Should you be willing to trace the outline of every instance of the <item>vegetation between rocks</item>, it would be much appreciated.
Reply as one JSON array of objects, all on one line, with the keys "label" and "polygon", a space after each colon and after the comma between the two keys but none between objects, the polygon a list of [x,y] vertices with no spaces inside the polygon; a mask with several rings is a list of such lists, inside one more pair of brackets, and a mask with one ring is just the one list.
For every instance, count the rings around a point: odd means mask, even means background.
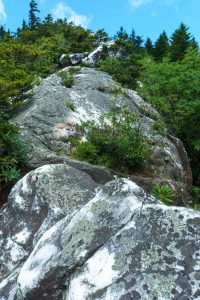
[{"label": "vegetation between rocks", "polygon": [[90,162],[90,163],[102,165],[123,171],[130,171],[147,158],[150,150],[150,144],[148,140],[144,135],[140,127],[138,117],[131,112],[125,107],[121,112],[116,109],[112,109],[109,113],[105,114],[99,118],[99,123],[91,122],[85,122],[78,128],[87,141],[83,142],[78,140],[72,141],[76,147],[72,154],[78,159]]},{"label": "vegetation between rocks", "polygon": [[174,200],[175,194],[172,188],[168,185],[160,185],[158,184],[154,186],[152,191],[152,195],[159,200],[169,205],[174,203]]},{"label": "vegetation between rocks", "polygon": [[30,147],[23,143],[19,136],[19,128],[15,125],[8,122],[8,116],[0,112],[0,184],[3,182],[14,181],[18,180],[20,176],[20,166],[27,160],[27,154],[31,151]]}]

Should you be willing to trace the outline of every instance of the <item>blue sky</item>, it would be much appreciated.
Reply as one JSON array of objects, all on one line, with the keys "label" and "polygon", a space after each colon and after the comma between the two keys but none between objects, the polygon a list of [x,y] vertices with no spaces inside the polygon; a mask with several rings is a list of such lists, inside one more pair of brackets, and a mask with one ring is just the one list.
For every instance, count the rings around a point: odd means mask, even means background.
[{"label": "blue sky", "polygon": [[[61,18],[66,17],[70,20],[74,20],[75,22],[95,31],[100,28],[104,28],[112,36],[117,32],[121,24],[129,33],[133,27],[137,34],[141,35],[145,40],[148,36],[154,40],[154,41],[163,30],[166,30],[169,37],[182,21],[183,22],[190,27],[190,32],[194,35],[198,42],[200,42],[200,19],[199,15],[200,9],[200,0],[61,0],[38,0],[38,5],[41,12],[39,17],[43,18],[48,13],[52,13],[55,18],[57,17]],[[13,31],[22,24],[22,18],[28,20],[29,0],[0,0],[0,23],[5,25]]]}]

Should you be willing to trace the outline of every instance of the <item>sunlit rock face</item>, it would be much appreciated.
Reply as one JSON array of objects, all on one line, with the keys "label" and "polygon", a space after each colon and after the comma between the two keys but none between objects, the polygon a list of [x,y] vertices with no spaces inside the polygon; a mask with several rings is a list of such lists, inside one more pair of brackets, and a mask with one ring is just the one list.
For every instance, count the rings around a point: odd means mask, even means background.
[{"label": "sunlit rock face", "polygon": [[112,180],[103,185],[95,183],[87,173],[65,165],[57,164],[41,167],[31,172],[16,184],[11,192],[8,203],[1,209],[0,230],[1,259],[0,300],[62,299],[69,300],[105,299],[109,300],[142,299],[198,299],[200,291],[199,281],[200,267],[200,212],[184,208],[164,205],[132,181],[124,178]]},{"label": "sunlit rock face", "polygon": [[[88,164],[75,162],[71,160],[71,138],[80,136],[76,129],[76,125],[88,120],[98,122],[99,117],[110,110],[115,105],[119,109],[125,106],[129,107],[131,111],[139,116],[140,127],[149,139],[151,144],[151,152],[149,158],[141,164],[139,168],[131,170],[129,176],[134,181],[151,193],[154,184],[169,184],[176,192],[177,203],[183,204],[183,197],[186,203],[190,201],[190,194],[192,183],[192,177],[186,152],[181,142],[177,139],[166,134],[160,135],[154,128],[155,119],[160,117],[158,113],[134,91],[120,87],[109,75],[91,68],[80,68],[74,67],[74,82],[71,88],[67,88],[63,85],[59,72],[41,81],[40,85],[33,90],[34,95],[30,101],[29,105],[16,115],[12,120],[20,125],[23,139],[27,143],[32,144],[33,148],[30,158],[29,166],[33,168],[50,163],[59,163],[64,161],[69,165],[74,166],[82,170],[87,170],[88,174],[98,183],[104,183],[110,179],[105,170]],[[69,67],[62,70],[69,72]]]}]

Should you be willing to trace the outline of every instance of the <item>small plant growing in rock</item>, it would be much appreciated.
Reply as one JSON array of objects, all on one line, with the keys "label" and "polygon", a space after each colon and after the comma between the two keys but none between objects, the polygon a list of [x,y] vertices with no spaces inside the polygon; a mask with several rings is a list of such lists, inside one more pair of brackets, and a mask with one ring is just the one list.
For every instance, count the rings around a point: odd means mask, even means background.
[{"label": "small plant growing in rock", "polygon": [[163,136],[166,134],[165,129],[165,124],[162,120],[158,119],[157,119],[152,126],[153,131],[154,130],[159,134]]},{"label": "small plant growing in rock", "polygon": [[66,152],[64,149],[60,149],[56,151],[56,154],[59,156],[63,156],[67,153]]},{"label": "small plant growing in rock", "polygon": [[75,67],[71,67],[69,70],[70,74],[73,74],[80,71],[81,69],[81,67],[79,66]]},{"label": "small plant growing in rock", "polygon": [[114,109],[100,117],[98,124],[91,122],[85,122],[78,128],[86,138],[88,142],[78,142],[76,146],[76,150],[74,154],[76,158],[90,162],[90,163],[103,165],[123,171],[130,170],[147,158],[149,153],[150,148],[148,139],[143,134],[138,121],[138,117],[131,112],[126,108],[121,111]]},{"label": "small plant growing in rock", "polygon": [[67,108],[68,108],[74,112],[76,109],[76,107],[74,103],[72,102],[66,102],[66,104]]},{"label": "small plant growing in rock", "polygon": [[162,186],[158,184],[154,186],[152,191],[152,195],[156,198],[160,200],[166,204],[173,204],[174,202],[173,200],[175,195],[173,189],[168,185],[164,185]]},{"label": "small plant growing in rock", "polygon": [[69,71],[60,71],[58,74],[58,76],[60,76],[62,80],[63,85],[68,88],[71,88],[74,82],[74,78],[72,73]]},{"label": "small plant growing in rock", "polygon": [[63,80],[63,83],[65,87],[70,88],[71,88],[74,82],[74,80],[73,76],[70,75],[70,76]]},{"label": "small plant growing in rock", "polygon": [[194,209],[199,210],[200,210],[200,188],[196,186],[193,186],[192,190],[193,202],[195,203],[194,208]]}]

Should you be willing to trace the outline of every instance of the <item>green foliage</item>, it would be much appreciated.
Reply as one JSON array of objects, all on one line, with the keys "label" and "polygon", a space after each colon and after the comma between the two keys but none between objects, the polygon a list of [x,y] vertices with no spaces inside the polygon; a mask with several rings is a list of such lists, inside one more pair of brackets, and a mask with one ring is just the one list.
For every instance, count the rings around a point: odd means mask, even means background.
[{"label": "green foliage", "polygon": [[147,52],[148,55],[153,55],[154,53],[154,46],[150,38],[147,38],[146,42],[145,43],[145,48]]},{"label": "green foliage", "polygon": [[122,60],[117,58],[111,57],[107,57],[102,63],[100,67],[100,70],[104,71],[112,75],[113,79],[121,83],[123,86],[131,88],[135,88],[137,85],[137,80],[141,71],[141,64],[137,57],[133,54],[129,59],[125,60]]},{"label": "green foliage", "polygon": [[155,45],[153,53],[154,59],[159,62],[163,60],[164,56],[165,58],[169,51],[169,41],[167,35],[165,31],[163,31],[163,32],[159,37],[155,43]]},{"label": "green foliage", "polygon": [[166,133],[166,129],[164,128],[166,128],[165,124],[162,120],[158,119],[156,121],[155,119],[153,126],[152,124],[152,129],[154,130],[159,134],[164,136]]},{"label": "green foliage", "polygon": [[75,153],[74,152],[75,157],[79,159],[79,160],[86,161],[93,164],[99,164],[99,159],[100,159],[99,155],[99,151],[96,145],[90,142],[83,142],[85,143],[80,143],[77,145]]},{"label": "green foliage", "polygon": [[150,58],[145,58],[143,61],[144,71],[140,80],[142,81],[143,85],[139,91],[141,95],[145,96],[160,113],[163,117],[168,126],[170,132],[178,136],[182,140],[190,158],[195,183],[200,172],[200,116],[199,112],[200,108],[200,54],[197,50],[189,49],[186,53],[182,61],[172,62],[168,59],[164,59],[162,63],[156,63]]},{"label": "green foliage", "polygon": [[189,29],[185,24],[181,23],[179,27],[172,35],[171,40],[170,57],[172,62],[177,61],[179,61],[183,59],[189,47],[195,48],[197,49],[196,41],[194,39],[188,31]]},{"label": "green foliage", "polygon": [[62,79],[62,82],[65,87],[70,88],[71,88],[74,82],[74,78],[73,76],[71,71],[70,73],[70,69],[69,71],[61,71],[58,73],[58,77],[59,75]]},{"label": "green foliage", "polygon": [[64,86],[68,88],[71,88],[74,82],[74,77],[72,76],[70,76],[65,79],[63,81]]},{"label": "green foliage", "polygon": [[200,187],[196,186],[193,186],[192,191],[193,201],[195,204],[194,208],[198,210],[200,210]]},{"label": "green foliage", "polygon": [[21,141],[18,135],[20,129],[15,125],[9,123],[8,116],[3,113],[0,113],[0,169],[0,182],[15,181],[19,179],[20,173],[19,167],[26,159],[27,155],[30,151],[30,147],[29,147]]},{"label": "green foliage", "polygon": [[33,30],[37,28],[37,24],[39,23],[39,19],[36,14],[36,13],[40,12],[38,8],[38,5],[36,1],[35,0],[31,0],[29,6],[30,4],[29,17],[29,26],[31,30]]},{"label": "green foliage", "polygon": [[174,203],[174,199],[173,201],[175,195],[173,189],[168,185],[164,185],[162,186],[157,184],[157,185],[154,186],[152,191],[152,195],[159,200],[160,200],[166,204],[172,204]]},{"label": "green foliage", "polygon": [[56,154],[59,156],[63,156],[67,153],[66,152],[64,149],[60,149],[56,151]]},{"label": "green foliage", "polygon": [[67,100],[66,105],[70,110],[75,111],[76,109],[76,107],[74,103],[72,102],[68,102]]},{"label": "green foliage", "polygon": [[95,124],[94,122],[85,122],[80,128],[83,135],[87,137],[87,142],[83,143],[83,142],[78,143],[75,154],[76,158],[87,161],[91,163],[98,164],[124,171],[125,170],[131,170],[148,157],[150,147],[147,139],[143,134],[139,124],[137,116],[133,115],[128,109],[124,108],[122,112],[120,112],[115,109],[99,118],[99,124]]},{"label": "green foliage", "polygon": [[0,63],[0,88],[1,92],[0,97],[0,106],[1,110],[9,110],[14,108],[19,105],[23,104],[23,100],[27,97],[26,92],[31,89],[34,77],[29,71],[25,64],[30,60],[34,61],[38,54],[33,48],[28,48],[14,40],[9,40],[9,42],[2,41],[0,44],[0,54],[1,58]]}]

